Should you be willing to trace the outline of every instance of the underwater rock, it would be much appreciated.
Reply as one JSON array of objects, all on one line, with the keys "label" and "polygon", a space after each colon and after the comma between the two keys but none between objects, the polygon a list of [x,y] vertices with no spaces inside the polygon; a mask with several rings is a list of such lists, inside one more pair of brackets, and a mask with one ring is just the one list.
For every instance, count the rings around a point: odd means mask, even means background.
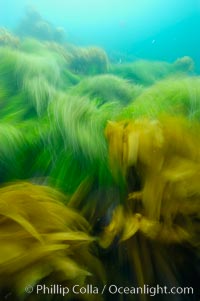
[{"label": "underwater rock", "polygon": [[16,31],[20,36],[27,37],[33,37],[43,41],[55,41],[61,43],[65,41],[66,37],[64,28],[60,27],[56,27],[52,24],[43,18],[38,11],[34,7],[30,6],[28,6],[26,10],[26,12],[25,16],[17,27]]},{"label": "underwater rock", "polygon": [[39,20],[39,21],[35,23],[34,30],[35,35],[34,36],[41,39],[42,40],[52,40],[52,35],[51,28],[49,23],[43,20]]},{"label": "underwater rock", "polygon": [[62,43],[66,38],[66,33],[64,28],[62,27],[56,27],[54,33],[54,40],[58,43]]},{"label": "underwater rock", "polygon": [[41,15],[35,7],[31,5],[28,5],[26,8],[26,17],[32,21],[30,22],[35,22],[39,20],[41,20]]},{"label": "underwater rock", "polygon": [[0,28],[0,46],[9,46],[14,48],[18,48],[20,43],[20,39],[19,38],[15,36],[5,28]]},{"label": "underwater rock", "polygon": [[174,62],[174,64],[175,68],[180,71],[183,72],[189,72],[194,71],[194,69],[195,65],[194,62],[192,58],[188,56],[183,56],[185,57],[179,58]]}]

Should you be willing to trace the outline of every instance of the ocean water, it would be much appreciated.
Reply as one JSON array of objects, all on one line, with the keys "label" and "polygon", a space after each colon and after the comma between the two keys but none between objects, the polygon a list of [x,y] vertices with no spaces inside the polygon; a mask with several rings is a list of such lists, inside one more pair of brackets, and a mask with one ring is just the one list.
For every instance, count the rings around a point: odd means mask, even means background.
[{"label": "ocean water", "polygon": [[7,0],[0,0],[0,300],[17,301],[153,301],[199,301],[200,259],[200,47],[200,0]]},{"label": "ocean water", "polygon": [[175,1],[171,0],[167,1],[155,0],[126,0],[122,1],[118,0],[102,1],[94,0],[73,0],[75,1],[65,0],[52,1],[44,0],[39,1],[11,0],[0,0],[0,26],[4,26],[14,30],[25,14],[25,8],[29,5],[33,6],[41,15],[45,19],[57,26],[63,27],[69,40],[80,45],[97,45],[103,47],[106,51],[122,53],[122,57],[140,58],[172,61],[179,57],[186,56],[191,56],[196,62],[199,69],[199,58],[200,38],[197,32],[200,25],[200,4],[199,0],[179,0]]}]

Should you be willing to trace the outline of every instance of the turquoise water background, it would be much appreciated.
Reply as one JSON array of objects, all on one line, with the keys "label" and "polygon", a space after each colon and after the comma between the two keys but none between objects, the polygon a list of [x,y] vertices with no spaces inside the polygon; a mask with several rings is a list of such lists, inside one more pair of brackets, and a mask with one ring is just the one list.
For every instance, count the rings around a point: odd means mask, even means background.
[{"label": "turquoise water background", "polygon": [[64,27],[69,41],[81,45],[97,45],[103,47],[108,53],[112,52],[121,53],[122,60],[127,60],[141,58],[172,61],[179,57],[187,55],[192,57],[195,61],[198,70],[200,67],[200,36],[198,32],[200,27],[200,0],[194,0],[125,0],[121,1],[117,0],[39,0],[32,1],[17,0],[0,0],[0,26],[4,26],[14,30],[17,24],[23,16],[27,5],[32,5],[39,11],[43,18],[58,26]]}]

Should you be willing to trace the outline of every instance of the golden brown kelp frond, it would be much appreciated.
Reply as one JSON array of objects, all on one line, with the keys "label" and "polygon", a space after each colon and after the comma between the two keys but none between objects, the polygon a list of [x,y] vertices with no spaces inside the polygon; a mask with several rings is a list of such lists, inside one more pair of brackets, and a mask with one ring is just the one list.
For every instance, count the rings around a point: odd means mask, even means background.
[{"label": "golden brown kelp frond", "polygon": [[11,184],[0,189],[0,222],[1,226],[0,233],[0,282],[1,290],[7,290],[13,294],[23,296],[25,286],[29,284],[34,286],[41,282],[49,284],[61,283],[66,285],[77,284],[83,284],[88,276],[92,282],[103,275],[102,269],[99,263],[90,252],[90,246],[94,239],[88,233],[89,226],[85,219],[73,210],[66,207],[62,204],[65,197],[60,193],[49,187],[35,185],[28,183],[19,183]]},{"label": "golden brown kelp frond", "polygon": [[[117,256],[120,269],[124,270],[124,277],[122,281],[141,286],[145,284],[153,285],[157,284],[170,286],[181,286],[189,283],[193,288],[196,295],[197,283],[195,279],[199,277],[200,235],[200,188],[199,184],[200,170],[200,146],[199,137],[200,125],[181,117],[165,116],[156,120],[142,118],[134,121],[130,120],[118,123],[110,122],[107,127],[106,131],[109,147],[111,169],[116,177],[121,173],[126,182],[127,195],[124,199],[122,204],[115,207],[110,221],[100,236],[99,245],[108,251],[110,258]],[[116,280],[116,272],[110,273],[111,283]],[[149,296],[138,296],[138,300],[149,300]],[[162,295],[159,300],[167,300]],[[118,244],[117,255],[114,250]]]},{"label": "golden brown kelp frond", "polygon": [[[200,173],[200,149],[199,134],[200,126],[195,123],[189,122],[183,118],[164,117],[159,120],[139,119],[135,121],[116,123],[109,123],[106,130],[106,135],[109,142],[110,163],[112,169],[115,174],[121,172],[126,179],[130,202],[135,202],[139,197],[141,204],[141,211],[135,213],[140,213],[151,220],[158,222],[162,221],[164,225],[169,225],[169,229],[175,223],[179,223],[184,227],[189,227],[189,223],[186,223],[186,217],[195,215],[198,219],[197,207],[200,206],[200,188],[198,184],[198,180]],[[184,209],[190,203],[190,211]],[[183,217],[185,222],[182,224]],[[178,217],[180,214],[182,218]]]}]

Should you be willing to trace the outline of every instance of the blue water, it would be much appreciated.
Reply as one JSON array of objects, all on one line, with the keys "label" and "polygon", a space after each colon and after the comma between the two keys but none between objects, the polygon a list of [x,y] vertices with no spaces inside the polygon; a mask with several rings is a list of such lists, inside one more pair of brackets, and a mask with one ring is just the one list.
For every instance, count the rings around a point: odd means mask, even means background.
[{"label": "blue water", "polygon": [[172,61],[179,57],[187,55],[191,56],[195,61],[198,68],[200,68],[200,36],[198,33],[200,26],[200,0],[113,0],[36,0],[32,1],[20,0],[0,0],[0,25],[14,30],[19,22],[23,17],[25,13],[25,7],[30,4],[37,9],[43,18],[56,25],[64,28],[67,34],[69,41],[79,45],[97,45],[102,47],[109,52],[121,53],[123,58],[129,60],[133,58],[141,58]]}]

